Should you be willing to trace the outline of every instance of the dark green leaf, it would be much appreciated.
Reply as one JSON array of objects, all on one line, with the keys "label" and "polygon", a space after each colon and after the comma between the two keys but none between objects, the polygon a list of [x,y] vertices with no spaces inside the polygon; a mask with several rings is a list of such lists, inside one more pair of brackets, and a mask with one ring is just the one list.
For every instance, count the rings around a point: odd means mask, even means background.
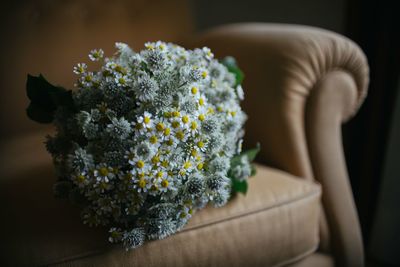
[{"label": "dark green leaf", "polygon": [[251,164],[251,172],[250,176],[252,176],[256,175],[257,170],[254,164]]},{"label": "dark green leaf", "polygon": [[51,112],[47,111],[42,109],[42,107],[36,104],[34,103],[36,102],[31,102],[26,110],[27,116],[32,120],[41,123],[51,123],[53,120],[53,116]]},{"label": "dark green leaf", "polygon": [[70,192],[72,188],[72,186],[71,182],[67,181],[57,181],[53,186],[55,197],[60,198],[68,198]]},{"label": "dark green leaf", "polygon": [[241,155],[242,156],[246,155],[248,158],[249,162],[255,161],[254,160],[259,152],[260,150],[260,144],[258,143],[256,147],[257,148],[250,149],[242,152]]},{"label": "dark green leaf", "polygon": [[235,75],[235,79],[236,81],[235,86],[240,85],[242,82],[244,78],[244,74],[238,66],[236,61],[234,57],[229,56],[222,59],[221,63],[227,67],[228,71]]},{"label": "dark green leaf", "polygon": [[239,154],[235,156],[231,159],[231,164],[230,166],[232,170],[233,168],[241,163],[241,158],[242,154]]},{"label": "dark green leaf", "polygon": [[239,181],[235,179],[232,179],[232,190],[235,192],[239,192],[243,194],[246,194],[248,189],[248,184],[246,180],[242,181]]},{"label": "dark green leaf", "polygon": [[74,188],[69,192],[69,196],[68,197],[71,203],[78,206],[84,207],[87,201],[86,200],[85,196],[81,194],[78,188]]},{"label": "dark green leaf", "polygon": [[51,123],[54,117],[54,113],[59,106],[65,106],[73,110],[73,105],[72,92],[60,87],[55,86],[49,83],[41,74],[36,77],[28,74],[27,79],[26,89],[27,95],[31,102],[27,110],[27,114],[29,118],[35,121],[42,123]]}]

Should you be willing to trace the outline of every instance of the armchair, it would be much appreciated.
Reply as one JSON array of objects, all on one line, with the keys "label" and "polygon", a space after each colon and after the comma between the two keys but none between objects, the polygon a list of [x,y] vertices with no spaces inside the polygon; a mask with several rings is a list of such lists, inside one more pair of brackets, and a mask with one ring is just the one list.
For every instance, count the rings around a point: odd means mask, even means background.
[{"label": "armchair", "polygon": [[[329,31],[303,26],[256,23],[223,26],[181,40],[185,46],[208,45],[218,57],[229,55],[235,56],[246,75],[244,85],[246,97],[243,106],[249,117],[246,143],[260,142],[262,147],[257,177],[251,178],[247,197],[239,196],[222,209],[204,209],[196,214],[182,232],[162,240],[149,242],[138,249],[128,252],[107,244],[104,229],[91,229],[81,224],[78,210],[66,203],[53,199],[51,188],[54,179],[50,156],[46,153],[42,143],[45,132],[33,127],[19,115],[10,126],[15,128],[4,134],[1,146],[0,208],[3,246],[0,256],[0,266],[350,266],[363,266],[363,252],[361,234],[347,173],[341,142],[341,124],[354,115],[366,95],[368,80],[368,67],[364,54],[352,41]],[[142,35],[136,40],[160,38],[176,41],[176,35],[157,31],[152,37]],[[20,74],[38,70],[40,65],[24,65],[15,59]],[[73,65],[65,58],[58,72],[48,69],[54,77],[63,75],[62,69]],[[1,95],[6,95],[5,87],[12,82],[5,77],[1,77]],[[25,105],[22,94],[17,94],[11,99],[18,100],[17,109]],[[73,49],[62,43],[57,43],[69,54]],[[175,30],[181,35],[189,36],[186,25],[184,30]],[[181,11],[183,1],[173,1]],[[2,124],[12,120],[2,114]],[[181,24],[170,22],[170,30]],[[128,32],[112,38],[129,37]],[[183,24],[188,17],[178,17]],[[133,22],[125,21],[126,26]]]}]

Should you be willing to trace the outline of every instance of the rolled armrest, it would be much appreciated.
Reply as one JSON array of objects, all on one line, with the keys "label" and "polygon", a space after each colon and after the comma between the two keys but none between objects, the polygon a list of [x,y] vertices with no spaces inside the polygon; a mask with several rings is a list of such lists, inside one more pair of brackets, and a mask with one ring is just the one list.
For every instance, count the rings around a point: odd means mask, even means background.
[{"label": "rolled armrest", "polygon": [[326,229],[322,229],[322,242],[329,242],[339,266],[363,266],[362,242],[358,220],[348,179],[341,140],[341,124],[355,114],[366,95],[369,78],[367,61],[361,49],[349,39],[329,31],[303,26],[256,23],[221,26],[196,36],[190,43],[194,46],[208,45],[219,58],[230,54],[235,57],[246,75],[244,83],[245,95],[244,108],[249,117],[246,127],[247,131],[246,138],[248,143],[261,142],[260,161],[307,179],[316,179],[322,184],[323,192],[322,200],[329,227],[330,239]]}]

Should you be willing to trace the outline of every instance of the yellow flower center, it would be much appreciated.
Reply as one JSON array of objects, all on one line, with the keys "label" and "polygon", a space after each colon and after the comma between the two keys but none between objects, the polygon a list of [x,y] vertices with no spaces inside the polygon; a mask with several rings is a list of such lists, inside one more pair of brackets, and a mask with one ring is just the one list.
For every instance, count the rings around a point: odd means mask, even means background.
[{"label": "yellow flower center", "polygon": [[166,136],[170,135],[171,129],[169,128],[165,128],[164,133],[165,137]]},{"label": "yellow flower center", "polygon": [[83,183],[86,179],[84,175],[78,175],[76,179],[77,179],[78,183]]},{"label": "yellow flower center", "polygon": [[157,164],[159,161],[159,156],[155,155],[157,156],[154,156],[151,160],[153,164]]},{"label": "yellow flower center", "polygon": [[173,117],[179,117],[180,116],[180,112],[178,111],[173,111],[172,114]]},{"label": "yellow flower center", "polygon": [[122,77],[121,76],[118,80],[119,83],[123,85],[126,84],[126,80]]},{"label": "yellow flower center", "polygon": [[192,94],[196,94],[198,92],[198,88],[196,87],[192,87],[191,90]]},{"label": "yellow flower center", "polygon": [[146,116],[145,116],[143,121],[144,121],[145,124],[149,124],[150,122],[150,118]]},{"label": "yellow flower center", "polygon": [[105,167],[101,167],[99,170],[100,175],[103,176],[107,176],[109,174],[109,170]]},{"label": "yellow flower center", "polygon": [[169,184],[168,180],[162,180],[161,185],[162,187],[167,188]]},{"label": "yellow flower center", "polygon": [[162,122],[159,122],[156,126],[156,128],[158,132],[162,132],[163,131],[165,126],[164,125]]},{"label": "yellow flower center", "polygon": [[199,101],[199,105],[202,106],[204,105],[204,98],[200,98]]},{"label": "yellow flower center", "polygon": [[197,129],[198,126],[196,121],[192,121],[190,127],[193,131],[194,130]]},{"label": "yellow flower center", "polygon": [[203,141],[199,141],[198,140],[197,145],[199,148],[203,148],[205,145]]},{"label": "yellow flower center", "polygon": [[173,121],[171,125],[172,125],[173,128],[178,128],[180,124],[179,121]]},{"label": "yellow flower center", "polygon": [[201,74],[203,78],[206,78],[208,74],[207,71],[203,71]]},{"label": "yellow flower center", "polygon": [[150,44],[146,44],[146,48],[149,50],[153,50],[154,49],[154,45]]},{"label": "yellow flower center", "polygon": [[176,137],[180,140],[182,140],[184,137],[185,136],[183,132],[182,131],[178,131],[176,134]]},{"label": "yellow flower center", "polygon": [[138,186],[143,189],[143,187],[144,189],[147,183],[144,179],[141,179],[140,181],[139,179]]},{"label": "yellow flower center", "polygon": [[155,135],[151,136],[149,139],[150,143],[154,144],[157,143],[158,139]]},{"label": "yellow flower center", "polygon": [[188,162],[185,162],[183,167],[185,168],[183,169],[189,169],[192,165],[193,164],[189,161],[187,161]]},{"label": "yellow flower center", "polygon": [[85,78],[86,83],[87,82],[91,82],[93,78],[91,75],[86,75]]},{"label": "yellow flower center", "polygon": [[198,171],[199,170],[202,170],[204,166],[204,164],[203,163],[199,163],[197,166]]},{"label": "yellow flower center", "polygon": [[158,171],[156,175],[157,177],[158,178],[162,178],[163,176],[163,172],[159,171],[159,173]]},{"label": "yellow flower center", "polygon": [[145,164],[142,160],[139,160],[136,164],[137,167],[139,168],[143,168]]},{"label": "yellow flower center", "polygon": [[169,165],[168,161],[167,160],[163,160],[161,164],[162,167],[168,167]]},{"label": "yellow flower center", "polygon": [[121,74],[125,74],[126,73],[126,69],[121,66],[122,65],[116,65],[115,67],[115,71],[121,73]]},{"label": "yellow flower center", "polygon": [[182,122],[185,124],[189,122],[189,117],[186,115],[182,117]]},{"label": "yellow flower center", "polygon": [[204,114],[200,114],[198,117],[198,118],[200,121],[204,121],[205,119],[205,115]]}]

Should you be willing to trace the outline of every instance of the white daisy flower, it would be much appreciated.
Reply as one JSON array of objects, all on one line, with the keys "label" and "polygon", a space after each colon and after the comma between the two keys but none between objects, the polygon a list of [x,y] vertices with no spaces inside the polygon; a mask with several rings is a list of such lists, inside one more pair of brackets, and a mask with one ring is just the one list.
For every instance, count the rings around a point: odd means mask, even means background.
[{"label": "white daisy flower", "polygon": [[101,49],[93,49],[95,50],[91,50],[89,54],[89,59],[92,61],[97,61],[101,60],[104,56],[104,51]]},{"label": "white daisy flower", "polygon": [[107,183],[112,179],[115,177],[114,169],[111,167],[105,165],[105,164],[101,164],[97,166],[96,167],[94,171],[94,175],[97,181],[99,182],[103,182]]},{"label": "white daisy flower", "polygon": [[87,64],[83,63],[78,63],[75,67],[74,65],[73,72],[76,74],[84,74],[87,70]]},{"label": "white daisy flower", "polygon": [[80,188],[82,188],[86,186],[90,183],[90,177],[85,173],[87,172],[82,172],[72,176],[72,181]]}]

